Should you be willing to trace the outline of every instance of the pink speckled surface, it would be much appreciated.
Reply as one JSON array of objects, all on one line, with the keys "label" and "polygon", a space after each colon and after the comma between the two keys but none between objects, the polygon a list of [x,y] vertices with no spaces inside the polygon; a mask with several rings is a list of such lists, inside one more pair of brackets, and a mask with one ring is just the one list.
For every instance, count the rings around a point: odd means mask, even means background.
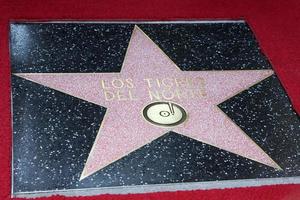
[{"label": "pink speckled surface", "polygon": [[[122,68],[120,73],[55,73],[41,74],[37,73],[29,74],[15,74],[21,77],[93,103],[106,107],[107,111],[96,139],[90,153],[81,177],[84,178],[92,174],[113,162],[123,157],[166,133],[171,130],[189,137],[256,161],[275,168],[281,168],[215,105],[220,103],[260,81],[273,74],[273,70],[248,70],[226,71],[181,71],[164,53],[161,49],[157,46],[137,27],[135,26]],[[193,97],[191,96],[179,99],[175,97],[171,101],[175,102],[183,107],[186,111],[188,115],[188,119],[182,124],[175,127],[166,128],[153,125],[147,122],[143,117],[141,113],[145,106],[154,101],[149,98],[148,90],[155,91],[167,90],[169,87],[159,86],[151,82],[151,89],[145,80],[150,78],[155,79],[160,79],[170,78],[195,80],[200,77],[205,83],[205,95]],[[135,100],[123,100],[119,101],[113,100],[107,101],[104,96],[100,81],[104,80],[108,87],[110,82],[115,79],[120,79],[124,80],[129,78],[133,81],[134,87],[130,88],[124,87],[120,89],[112,88],[108,90],[114,92],[118,90],[125,94],[130,90]],[[177,87],[173,86],[170,90],[177,89],[184,91],[191,89],[200,89],[195,85],[188,88],[181,86]]]}]

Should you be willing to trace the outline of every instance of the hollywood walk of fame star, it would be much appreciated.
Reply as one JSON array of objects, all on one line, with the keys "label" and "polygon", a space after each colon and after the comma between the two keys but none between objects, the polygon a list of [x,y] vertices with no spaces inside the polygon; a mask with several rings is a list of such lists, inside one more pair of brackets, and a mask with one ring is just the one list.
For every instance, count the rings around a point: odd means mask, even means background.
[{"label": "hollywood walk of fame star", "polygon": [[[81,180],[154,140],[170,131],[176,132],[194,139],[258,162],[277,169],[282,169],[233,122],[216,106],[220,103],[246,89],[273,74],[273,70],[239,70],[217,71],[182,71],[176,65],[142,30],[135,26],[130,41],[120,73],[19,73],[15,75],[62,92],[107,108],[104,118],[81,175]],[[149,88],[160,90],[165,86],[150,83],[149,80],[155,79],[160,80],[167,78],[174,78],[178,80],[193,80],[200,77],[205,82],[205,94],[192,98],[185,98],[161,99],[164,101],[169,100],[185,109],[188,117],[184,122],[174,126],[157,126],[146,121],[142,113],[143,109],[154,101],[149,96]],[[112,94],[123,93],[130,90],[131,98],[119,97],[119,99],[108,99],[104,92],[104,82]],[[115,80],[119,80],[113,87],[106,83],[111,83]],[[127,79],[127,85],[119,81]]]}]

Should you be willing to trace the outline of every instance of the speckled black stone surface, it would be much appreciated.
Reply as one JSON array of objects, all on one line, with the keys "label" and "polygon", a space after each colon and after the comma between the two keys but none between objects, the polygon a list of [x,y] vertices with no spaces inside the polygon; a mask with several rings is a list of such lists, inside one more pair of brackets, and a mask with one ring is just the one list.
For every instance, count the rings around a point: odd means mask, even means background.
[{"label": "speckled black stone surface", "polygon": [[58,24],[11,24],[11,62],[12,72],[73,72],[118,72],[121,67],[130,38],[133,25],[107,24]]},{"label": "speckled black stone surface", "polygon": [[[299,146],[300,130],[300,120],[293,110],[287,96],[278,79],[275,75],[265,80],[219,105],[219,107],[284,169],[279,171],[256,162],[194,140],[174,132],[170,132],[79,182],[80,175],[105,113],[105,108],[84,101],[12,75],[13,119],[13,193],[40,191],[118,186],[159,184],[164,183],[186,183],[191,182],[300,176],[300,150]],[[78,24],[54,23],[11,24],[11,64],[13,73],[26,72],[116,72],[120,70],[134,24]],[[271,69],[271,67],[265,56],[260,52],[257,41],[246,23],[202,23],[200,24],[139,24],[140,28],[183,70]]]},{"label": "speckled black stone surface", "polygon": [[155,41],[164,52],[183,70],[218,70],[241,69],[267,69],[272,67],[266,58],[261,52],[258,44],[248,25],[244,23],[238,23],[234,24],[230,23],[211,23],[209,24],[173,24],[139,25],[142,29],[151,39]]}]

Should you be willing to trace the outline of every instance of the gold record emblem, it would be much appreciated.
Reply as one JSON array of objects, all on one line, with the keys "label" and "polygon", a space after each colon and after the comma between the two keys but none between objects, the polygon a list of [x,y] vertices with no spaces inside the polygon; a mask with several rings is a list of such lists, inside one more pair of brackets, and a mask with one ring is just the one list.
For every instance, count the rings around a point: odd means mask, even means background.
[{"label": "gold record emblem", "polygon": [[182,123],[187,119],[187,115],[185,110],[180,106],[179,105],[172,102],[155,102],[146,106],[143,110],[143,115],[146,120],[151,123],[155,125],[164,126],[171,127],[169,126],[174,126],[178,125]]}]

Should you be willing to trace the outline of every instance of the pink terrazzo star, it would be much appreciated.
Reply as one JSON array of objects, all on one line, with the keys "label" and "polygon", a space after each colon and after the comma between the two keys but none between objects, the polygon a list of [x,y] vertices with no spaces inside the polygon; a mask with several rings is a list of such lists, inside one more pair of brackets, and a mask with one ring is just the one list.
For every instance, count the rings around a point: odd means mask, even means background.
[{"label": "pink terrazzo star", "polygon": [[[80,179],[87,177],[101,169],[123,157],[172,130],[178,133],[219,148],[272,167],[280,169],[278,165],[217,107],[218,104],[233,96],[273,74],[273,70],[242,70],[220,71],[181,71],[164,53],[161,49],[135,25],[122,68],[120,73],[22,73],[16,75],[65,93],[107,108],[105,116],[82,173]],[[156,79],[161,80],[167,78],[181,80],[192,80],[201,79],[204,84],[204,89],[200,95],[179,97],[175,95],[171,101],[183,107],[188,115],[187,120],[183,123],[173,127],[156,126],[146,121],[142,114],[143,108],[157,99],[149,98],[149,91],[161,91],[170,89],[170,83],[163,85],[157,84]],[[110,91],[114,94],[122,94],[117,98],[105,97],[104,90]],[[163,102],[171,99],[164,97],[160,97]],[[178,86],[183,90],[188,88],[184,85]],[[111,85],[116,78],[120,80],[114,82],[115,88]],[[119,81],[128,79],[124,84]],[[127,95],[130,90],[131,96]]]}]

